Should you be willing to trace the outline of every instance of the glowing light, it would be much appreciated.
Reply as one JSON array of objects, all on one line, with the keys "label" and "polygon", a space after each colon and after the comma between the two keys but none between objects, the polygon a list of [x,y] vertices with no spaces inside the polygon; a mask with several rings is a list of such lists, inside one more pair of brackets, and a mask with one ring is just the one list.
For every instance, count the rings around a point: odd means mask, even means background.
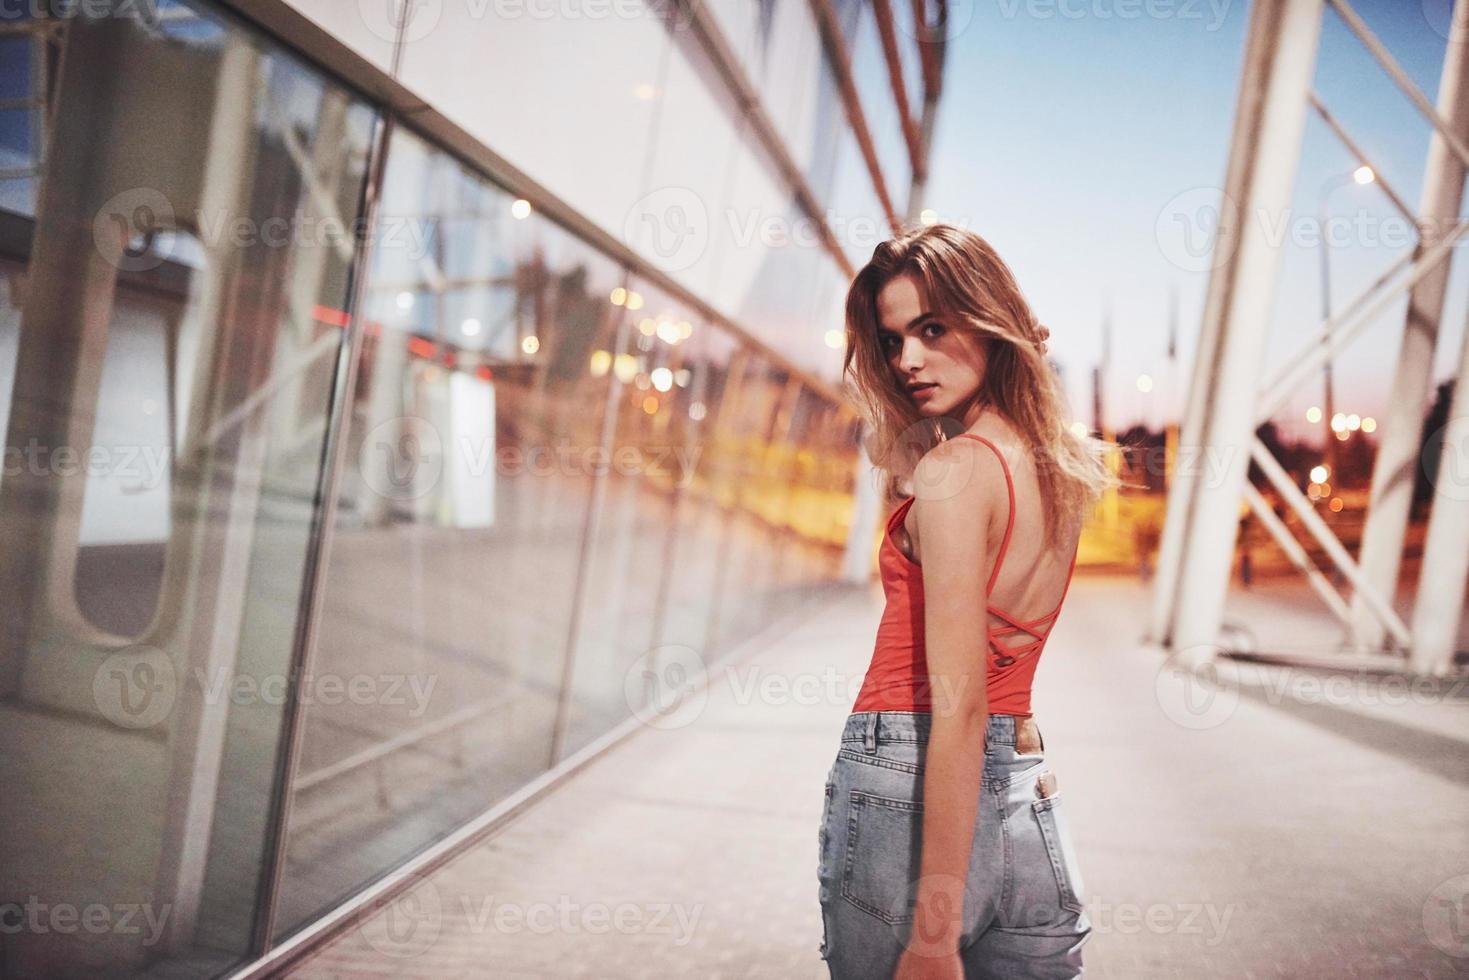
[{"label": "glowing light", "polygon": [[844,342],[844,331],[836,329],[831,329],[826,331],[824,337],[826,346],[833,349],[842,349]]},{"label": "glowing light", "polygon": [[1353,173],[1353,178],[1356,183],[1360,185],[1365,185],[1371,183],[1375,180],[1375,174],[1370,166],[1363,165],[1357,168]]},{"label": "glowing light", "polygon": [[1310,423],[1319,423],[1323,416],[1322,410],[1317,406],[1312,406],[1307,409],[1305,414],[1306,420]]},{"label": "glowing light", "polygon": [[1347,428],[1353,431],[1360,429],[1361,423],[1361,417],[1354,413],[1348,415],[1346,421]]},{"label": "glowing light", "polygon": [[479,335],[482,329],[481,322],[474,318],[467,318],[460,324],[460,331],[467,337],[473,337]]},{"label": "glowing light", "polygon": [[511,206],[511,213],[514,218],[521,220],[529,216],[531,212],[531,206],[529,201],[523,198],[514,200]]},{"label": "glowing light", "polygon": [[644,317],[639,321],[638,328],[641,334],[645,336],[650,336],[654,334],[657,328],[656,322],[651,317]]},{"label": "glowing light", "polygon": [[1084,438],[1088,435],[1089,429],[1082,421],[1074,421],[1070,427],[1070,431],[1078,438]]},{"label": "glowing light", "polygon": [[626,297],[626,307],[630,310],[636,310],[641,308],[643,304],[643,299],[641,295],[635,291],[628,291]]},{"label": "glowing light", "polygon": [[1148,374],[1142,374],[1137,378],[1136,385],[1139,391],[1145,393],[1150,392],[1153,387],[1153,380]]},{"label": "glowing light", "polygon": [[923,209],[920,213],[920,222],[926,226],[935,224],[938,220],[938,213],[933,209]]},{"label": "glowing light", "polygon": [[1329,472],[1328,468],[1324,465],[1315,465],[1310,472],[1310,479],[1315,483],[1322,483],[1328,478]]},{"label": "glowing light", "polygon": [[1339,513],[1343,508],[1344,504],[1342,499],[1339,497],[1333,497],[1328,505],[1330,510],[1335,513]]},{"label": "glowing light", "polygon": [[691,379],[691,371],[687,368],[681,368],[674,373],[674,382],[680,387],[687,387]]},{"label": "glowing light", "polygon": [[651,381],[655,389],[663,393],[669,391],[673,385],[673,373],[669,368],[663,367],[655,368],[651,375]]},{"label": "glowing light", "polygon": [[707,413],[707,407],[702,401],[696,401],[690,404],[688,412],[690,418],[696,421],[704,419]]},{"label": "glowing light", "polygon": [[656,94],[656,90],[655,86],[649,83],[641,83],[635,87],[634,92],[635,96],[640,100],[647,101],[653,99]]},{"label": "glowing light", "polygon": [[1364,417],[1361,422],[1361,431],[1368,433],[1374,432],[1376,428],[1376,423],[1374,417]]},{"label": "glowing light", "polygon": [[665,320],[658,321],[657,328],[657,334],[659,338],[670,344],[676,344],[684,338],[678,328],[677,324],[670,320]]},{"label": "glowing light", "polygon": [[623,384],[628,382],[637,374],[637,359],[632,355],[624,353],[616,356],[613,362],[613,373]]},{"label": "glowing light", "polygon": [[523,353],[528,354],[533,354],[537,352],[539,348],[539,341],[537,336],[533,335],[529,335],[521,340],[521,348]]},{"label": "glowing light", "polygon": [[612,365],[612,356],[609,351],[603,349],[593,350],[590,359],[590,372],[595,377],[604,376]]},{"label": "glowing light", "polygon": [[1331,419],[1330,426],[1333,431],[1340,433],[1346,429],[1346,416],[1342,413],[1338,412],[1333,415]]},{"label": "glowing light", "polygon": [[615,288],[611,291],[610,300],[613,305],[622,306],[627,302],[628,294],[627,290],[620,286]]},{"label": "glowing light", "polygon": [[412,308],[414,304],[415,298],[413,293],[407,291],[403,291],[398,294],[396,298],[396,304],[399,310],[406,312]]}]

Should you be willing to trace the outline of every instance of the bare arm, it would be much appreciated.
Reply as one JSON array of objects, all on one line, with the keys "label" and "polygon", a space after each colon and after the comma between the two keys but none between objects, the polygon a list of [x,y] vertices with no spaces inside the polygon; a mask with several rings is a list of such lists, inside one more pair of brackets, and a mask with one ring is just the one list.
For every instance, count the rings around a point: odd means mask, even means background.
[{"label": "bare arm", "polygon": [[969,865],[983,771],[986,727],[989,713],[986,685],[987,617],[987,535],[997,504],[994,488],[1005,484],[1000,462],[989,448],[970,440],[950,440],[926,454],[915,474],[917,519],[925,601],[925,645],[932,704],[932,720],[924,772],[921,867],[910,949],[931,956],[946,956],[957,950],[961,936],[964,887]]}]

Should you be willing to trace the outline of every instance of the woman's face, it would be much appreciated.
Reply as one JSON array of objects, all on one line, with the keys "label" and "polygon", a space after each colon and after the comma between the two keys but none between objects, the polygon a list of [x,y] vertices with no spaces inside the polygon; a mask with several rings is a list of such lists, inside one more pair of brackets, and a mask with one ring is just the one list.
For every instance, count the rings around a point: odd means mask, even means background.
[{"label": "woman's face", "polygon": [[983,342],[970,331],[952,329],[937,315],[926,312],[916,280],[907,275],[901,275],[891,280],[878,295],[879,342],[898,383],[907,393],[919,413],[927,417],[950,415],[957,417],[973,402],[984,376],[986,361]]}]

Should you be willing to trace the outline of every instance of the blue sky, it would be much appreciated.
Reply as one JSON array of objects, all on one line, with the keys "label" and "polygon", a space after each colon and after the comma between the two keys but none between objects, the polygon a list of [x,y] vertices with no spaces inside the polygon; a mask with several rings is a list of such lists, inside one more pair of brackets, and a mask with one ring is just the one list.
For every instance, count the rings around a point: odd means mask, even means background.
[{"label": "blue sky", "polygon": [[[1101,354],[1100,320],[1109,302],[1114,327],[1109,411],[1113,424],[1160,423],[1168,401],[1165,351],[1169,288],[1179,291],[1179,394],[1191,366],[1208,278],[1202,263],[1174,262],[1177,246],[1156,230],[1182,193],[1206,194],[1223,184],[1249,10],[1243,0],[1031,0],[957,0],[953,9],[962,27],[954,34],[937,128],[928,206],[986,236],[1011,265],[1042,320],[1050,326],[1076,416],[1090,420],[1090,375]],[[1326,10],[1317,62],[1315,90],[1414,210],[1419,206],[1430,127],[1332,10]],[[1334,306],[1339,309],[1412,245],[1406,228],[1378,187],[1337,187],[1329,197],[1340,236],[1330,252]],[[1428,97],[1436,101],[1451,0],[1356,0],[1355,8]],[[1281,364],[1320,322],[1319,248],[1309,236],[1290,235],[1283,246],[1266,363]],[[1405,305],[1400,299],[1339,357],[1336,372],[1337,409],[1379,415],[1398,348]],[[1308,116],[1291,221],[1314,224],[1322,182],[1355,166],[1349,153],[1314,113]],[[1458,358],[1466,307],[1465,257],[1458,248],[1435,363],[1435,382],[1451,375]],[[1277,419],[1291,431],[1306,433],[1305,408],[1321,401],[1319,374]],[[1142,371],[1159,381],[1150,395],[1140,394],[1134,382]]]}]

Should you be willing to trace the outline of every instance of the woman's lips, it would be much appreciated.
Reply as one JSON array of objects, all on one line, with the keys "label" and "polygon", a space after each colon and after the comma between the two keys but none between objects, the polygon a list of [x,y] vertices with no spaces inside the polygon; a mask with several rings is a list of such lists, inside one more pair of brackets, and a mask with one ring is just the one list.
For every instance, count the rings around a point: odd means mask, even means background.
[{"label": "woman's lips", "polygon": [[923,398],[931,395],[938,385],[935,384],[929,384],[909,389],[910,395],[915,398]]}]

